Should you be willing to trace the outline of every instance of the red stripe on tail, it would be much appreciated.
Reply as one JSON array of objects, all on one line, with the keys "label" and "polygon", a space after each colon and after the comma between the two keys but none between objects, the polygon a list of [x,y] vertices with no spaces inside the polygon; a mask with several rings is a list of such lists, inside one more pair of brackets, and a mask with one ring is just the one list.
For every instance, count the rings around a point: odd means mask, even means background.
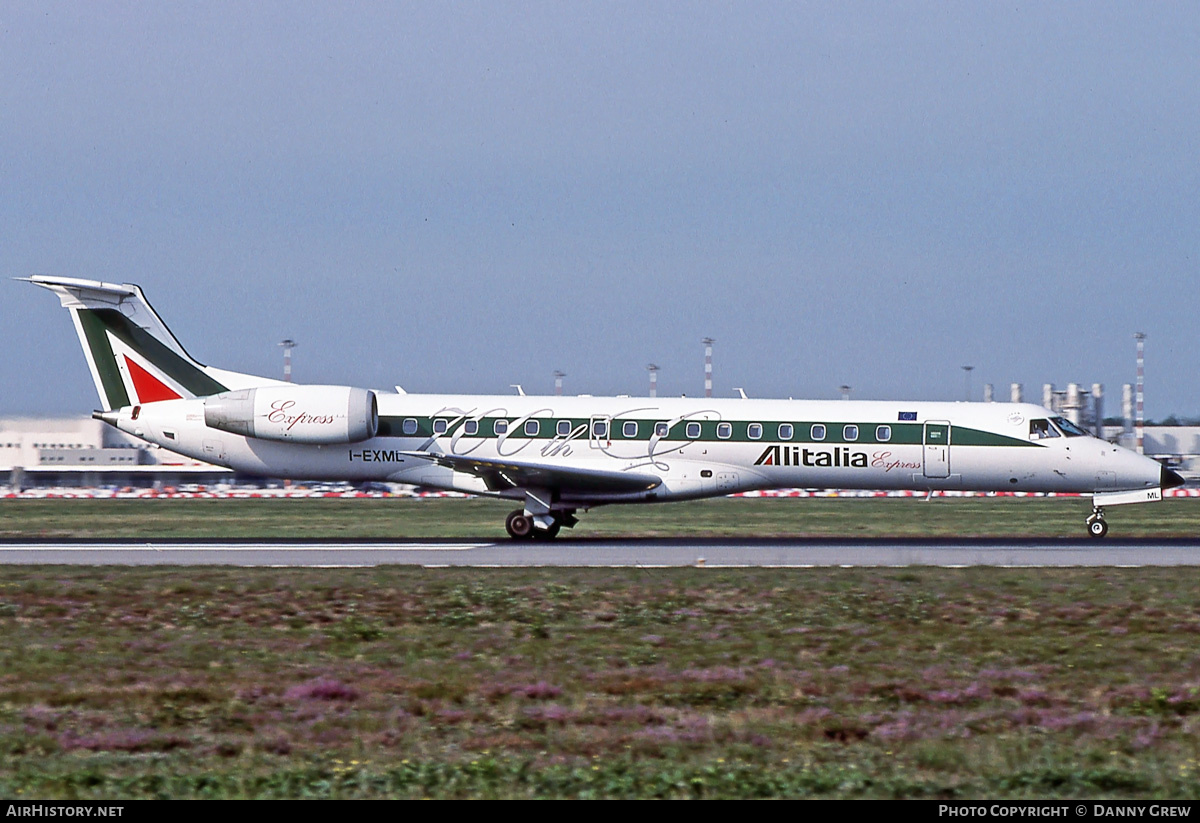
[{"label": "red stripe on tail", "polygon": [[138,402],[143,403],[154,402],[162,400],[179,399],[180,395],[133,361],[126,355],[125,361],[133,382]]}]

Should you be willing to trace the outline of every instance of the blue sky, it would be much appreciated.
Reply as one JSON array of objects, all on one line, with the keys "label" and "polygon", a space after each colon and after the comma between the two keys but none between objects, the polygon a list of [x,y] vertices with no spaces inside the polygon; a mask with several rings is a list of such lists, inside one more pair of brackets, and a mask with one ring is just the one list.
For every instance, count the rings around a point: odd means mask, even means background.
[{"label": "blue sky", "polygon": [[[842,383],[858,398],[962,399],[966,364],[977,399],[983,383],[1022,382],[1035,401],[1044,382],[1106,383],[1108,414],[1119,414],[1121,383],[1134,381],[1134,331],[1147,335],[1147,415],[1200,415],[1200,352],[1195,341],[1200,231],[1200,83],[1196,83],[1200,7],[1194,4],[702,3],[0,3],[0,251],[10,277],[41,273],[138,283],[196,358],[228,369],[279,375],[281,338],[296,338],[295,379],[435,392],[551,392],[557,368],[569,393],[644,393],[647,363],[658,363],[660,394],[703,393],[703,336],[715,337],[716,393],[742,386],[753,396],[837,397]],[[2,414],[88,412],[97,401],[68,318],[51,295],[8,281],[0,305]]]}]

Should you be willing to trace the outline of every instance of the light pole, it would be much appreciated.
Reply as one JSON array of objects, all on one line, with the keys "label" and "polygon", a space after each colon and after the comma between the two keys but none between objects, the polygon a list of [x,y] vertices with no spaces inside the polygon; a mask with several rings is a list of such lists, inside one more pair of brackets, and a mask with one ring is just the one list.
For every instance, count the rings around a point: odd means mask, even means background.
[{"label": "light pole", "polygon": [[1135,413],[1136,433],[1136,449],[1138,454],[1144,454],[1144,342],[1146,335],[1140,331],[1134,334],[1137,350],[1136,409]]},{"label": "light pole", "polygon": [[289,338],[281,341],[278,345],[284,349],[284,381],[291,382],[291,376],[292,372],[291,365],[291,355],[292,349],[298,344],[293,340]]},{"label": "light pole", "polygon": [[705,346],[705,397],[712,397],[712,346],[715,341],[714,339],[705,337],[702,342]]}]

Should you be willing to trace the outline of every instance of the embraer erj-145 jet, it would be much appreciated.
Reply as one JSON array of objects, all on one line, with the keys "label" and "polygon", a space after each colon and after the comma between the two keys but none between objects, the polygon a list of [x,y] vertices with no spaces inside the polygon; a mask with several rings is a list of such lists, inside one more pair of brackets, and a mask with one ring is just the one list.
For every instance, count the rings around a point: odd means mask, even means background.
[{"label": "embraer erj-145 jet", "polygon": [[1162,499],[1162,489],[1182,485],[1182,477],[1152,460],[1091,436],[1055,413],[1032,404],[532,396],[422,395],[331,385],[300,385],[203,366],[190,357],[135,286],[37,275],[27,280],[55,292],[70,312],[103,405],[93,416],[157,446],[254,476],[397,482],[511,499],[522,504],[507,517],[506,529],[513,538],[550,538],[576,523],[576,511],[605,504],[677,501],[781,487],[860,489],[1067,492],[1091,494],[1094,506],[1086,521],[1089,534],[1101,538],[1107,531],[1103,506]]}]

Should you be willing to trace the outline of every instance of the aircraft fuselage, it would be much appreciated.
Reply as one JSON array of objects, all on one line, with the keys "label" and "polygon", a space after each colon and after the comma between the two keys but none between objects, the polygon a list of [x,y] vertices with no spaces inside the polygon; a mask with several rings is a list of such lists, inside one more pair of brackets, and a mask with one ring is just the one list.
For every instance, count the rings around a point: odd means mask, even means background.
[{"label": "aircraft fuselage", "polygon": [[660,481],[653,488],[580,494],[564,491],[556,502],[562,507],[611,502],[659,501],[706,497],[750,490],[792,487],[812,488],[1019,491],[1099,493],[1159,488],[1163,480],[1160,464],[1091,436],[1069,435],[1050,424],[1051,437],[1034,436],[1030,424],[1056,418],[1053,412],[1031,404],[717,399],[423,395],[378,393],[379,433],[361,442],[313,445],[241,436],[205,426],[203,399],[180,399],[141,404],[136,420],[128,407],[109,420],[121,429],[176,452],[252,475],[409,483],[443,489],[520,498],[520,491],[491,487],[480,476],[428,461],[422,453],[586,470],[597,469],[652,476]]}]

